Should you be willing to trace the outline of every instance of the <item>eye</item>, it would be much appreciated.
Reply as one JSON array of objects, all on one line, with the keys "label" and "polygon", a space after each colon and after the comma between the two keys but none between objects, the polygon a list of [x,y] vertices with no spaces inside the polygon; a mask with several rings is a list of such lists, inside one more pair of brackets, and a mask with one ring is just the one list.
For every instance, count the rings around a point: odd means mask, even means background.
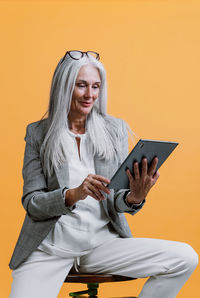
[{"label": "eye", "polygon": [[101,87],[98,85],[94,85],[93,88],[97,89],[97,88]]},{"label": "eye", "polygon": [[77,84],[78,87],[85,87],[85,84]]}]

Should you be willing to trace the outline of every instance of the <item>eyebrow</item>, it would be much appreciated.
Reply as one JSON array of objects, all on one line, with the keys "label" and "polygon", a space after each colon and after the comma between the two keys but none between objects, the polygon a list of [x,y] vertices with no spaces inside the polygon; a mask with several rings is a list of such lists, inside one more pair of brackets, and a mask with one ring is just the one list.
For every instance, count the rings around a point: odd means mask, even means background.
[{"label": "eyebrow", "polygon": [[[77,83],[80,82],[88,83],[86,82],[88,81],[83,80],[78,80]],[[101,83],[101,81],[98,81],[93,84],[100,83]]]}]

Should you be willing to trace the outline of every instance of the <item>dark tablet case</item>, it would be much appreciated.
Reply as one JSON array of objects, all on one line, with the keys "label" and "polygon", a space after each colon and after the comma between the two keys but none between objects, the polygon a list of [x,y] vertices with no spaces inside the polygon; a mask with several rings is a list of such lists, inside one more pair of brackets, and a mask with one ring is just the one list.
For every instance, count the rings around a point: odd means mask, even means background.
[{"label": "dark tablet case", "polygon": [[156,170],[157,171],[167,158],[172,152],[176,147],[179,144],[176,142],[160,141],[140,139],[136,145],[133,149],[129,154],[122,164],[118,169],[111,179],[111,183],[106,186],[110,189],[128,189],[129,187],[129,180],[125,170],[128,166],[132,174],[133,172],[133,162],[136,161],[139,163],[139,167],[141,168],[141,161],[143,157],[146,157],[148,161],[148,165],[150,165],[152,160],[156,155],[158,158],[158,164]]}]

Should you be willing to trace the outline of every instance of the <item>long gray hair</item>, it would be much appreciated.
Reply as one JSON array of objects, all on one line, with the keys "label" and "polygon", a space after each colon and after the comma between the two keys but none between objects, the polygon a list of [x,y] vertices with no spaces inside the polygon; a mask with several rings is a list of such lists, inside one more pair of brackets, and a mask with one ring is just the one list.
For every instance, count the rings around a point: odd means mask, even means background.
[{"label": "long gray hair", "polygon": [[121,132],[117,126],[116,121],[113,121],[113,117],[107,114],[106,110],[107,106],[107,95],[106,72],[102,63],[96,59],[91,55],[88,56],[84,55],[82,59],[76,60],[72,59],[68,54],[65,59],[60,59],[53,75],[50,92],[50,98],[48,110],[48,129],[41,147],[40,153],[43,161],[44,169],[44,173],[50,176],[53,172],[53,167],[58,168],[61,164],[67,160],[68,136],[66,132],[67,127],[69,130],[68,115],[70,110],[73,92],[77,76],[80,69],[83,65],[91,64],[98,69],[101,79],[101,83],[98,97],[95,102],[93,108],[87,116],[86,123],[86,128],[88,135],[88,145],[91,149],[94,156],[96,154],[101,158],[108,160],[115,158],[116,154],[116,147],[122,162],[123,156],[120,155],[120,147],[119,143],[122,136]]}]

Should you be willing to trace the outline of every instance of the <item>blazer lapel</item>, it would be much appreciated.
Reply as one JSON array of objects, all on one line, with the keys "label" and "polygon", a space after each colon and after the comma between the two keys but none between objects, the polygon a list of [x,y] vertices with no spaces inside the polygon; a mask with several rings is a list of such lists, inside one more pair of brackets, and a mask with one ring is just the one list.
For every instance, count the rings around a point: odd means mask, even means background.
[{"label": "blazer lapel", "polygon": [[61,187],[59,188],[63,188],[68,186],[69,178],[69,171],[67,161],[63,163],[61,167],[57,169],[55,167],[55,172],[59,186]]},{"label": "blazer lapel", "polygon": [[[99,159],[99,157],[95,156],[94,160],[95,172],[98,175],[104,176],[106,178],[110,179],[109,170],[109,164],[102,159]],[[106,198],[107,199],[99,202],[103,205],[103,206],[106,213],[108,216],[108,207],[107,202],[108,196],[105,192],[104,195]]]}]

